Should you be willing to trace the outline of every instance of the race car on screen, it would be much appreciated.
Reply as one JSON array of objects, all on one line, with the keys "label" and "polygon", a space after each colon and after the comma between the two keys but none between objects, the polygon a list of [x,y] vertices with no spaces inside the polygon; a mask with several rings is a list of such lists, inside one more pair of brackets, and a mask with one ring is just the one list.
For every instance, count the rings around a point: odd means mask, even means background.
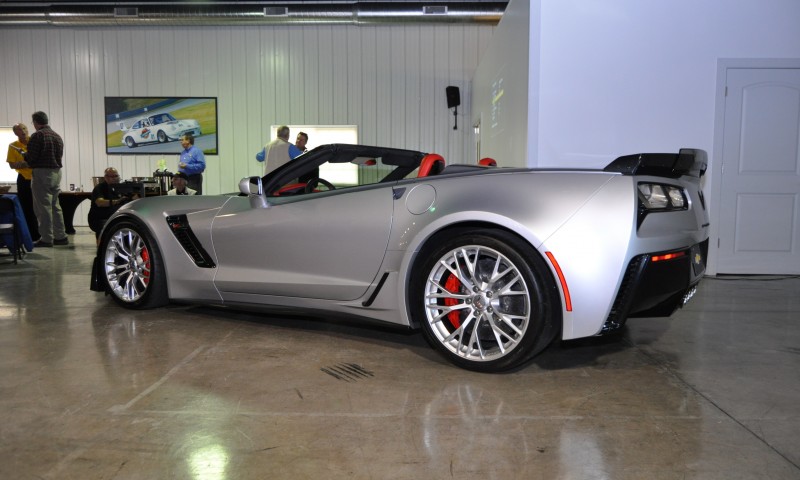
[{"label": "race car on screen", "polygon": [[237,195],[145,198],[124,206],[108,221],[100,239],[91,288],[109,294],[117,303],[130,308],[153,308],[172,302],[242,306],[362,317],[420,329],[431,345],[459,367],[480,371],[502,371],[524,364],[556,338],[572,339],[603,334],[620,328],[630,316],[668,316],[690,298],[703,274],[708,243],[708,218],[699,182],[706,168],[705,151],[685,149],[676,154],[643,154],[620,157],[601,170],[504,168],[445,163],[441,156],[414,151],[358,145],[325,145],[310,151],[268,175],[242,179]]},{"label": "race car on screen", "polygon": [[196,137],[201,135],[201,129],[198,121],[191,119],[186,119],[178,120],[169,113],[160,113],[140,118],[131,125],[128,129],[124,123],[120,123],[120,129],[123,131],[122,140],[128,148],[134,148],[140,144],[153,143],[164,143],[177,140],[182,136],[189,133]]}]

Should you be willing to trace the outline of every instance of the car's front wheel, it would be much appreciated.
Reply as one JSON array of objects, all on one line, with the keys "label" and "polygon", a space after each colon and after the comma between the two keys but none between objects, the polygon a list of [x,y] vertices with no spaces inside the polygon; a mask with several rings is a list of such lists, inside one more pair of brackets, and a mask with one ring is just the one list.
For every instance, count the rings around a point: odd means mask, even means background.
[{"label": "car's front wheel", "polygon": [[422,326],[425,337],[431,345],[456,365],[467,369],[486,372],[496,372],[510,369],[525,363],[547,346],[559,331],[560,315],[560,298],[553,278],[541,256],[526,243],[509,232],[491,229],[461,229],[440,233],[420,254],[420,263],[413,274],[409,300],[412,315]]},{"label": "car's front wheel", "polygon": [[99,251],[101,260],[100,275],[101,281],[105,283],[106,289],[119,304],[125,307],[138,309],[158,307],[168,303],[168,299],[163,259],[155,241],[147,229],[138,223],[127,221],[122,221],[105,228]]},{"label": "car's front wheel", "polygon": [[136,143],[133,138],[129,136],[125,138],[125,142],[128,148],[132,148],[136,147]]}]

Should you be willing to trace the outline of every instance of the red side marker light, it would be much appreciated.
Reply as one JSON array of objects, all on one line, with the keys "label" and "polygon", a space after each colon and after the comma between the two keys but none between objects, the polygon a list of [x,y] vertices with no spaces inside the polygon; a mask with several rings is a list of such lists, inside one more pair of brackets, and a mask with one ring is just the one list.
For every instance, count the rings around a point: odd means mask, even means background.
[{"label": "red side marker light", "polygon": [[554,256],[551,252],[545,252],[548,258],[555,269],[559,279],[564,295],[565,307],[567,311],[572,311],[571,297],[569,291],[566,280],[560,267]]}]

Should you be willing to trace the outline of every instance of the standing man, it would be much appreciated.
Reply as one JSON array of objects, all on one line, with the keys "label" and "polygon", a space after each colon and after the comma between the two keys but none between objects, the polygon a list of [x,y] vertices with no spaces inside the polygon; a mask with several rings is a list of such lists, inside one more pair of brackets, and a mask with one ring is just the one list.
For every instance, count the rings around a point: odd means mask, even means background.
[{"label": "standing man", "polygon": [[289,143],[290,128],[284,125],[277,128],[277,138],[265,146],[263,150],[256,155],[256,160],[263,163],[266,159],[265,172],[265,176],[291,160],[300,155],[303,152],[295,146]]},{"label": "standing man", "polygon": [[24,156],[30,138],[26,124],[21,123],[13,125],[13,133],[18,137],[17,141],[11,143],[8,150],[7,161],[18,173],[17,182],[17,195],[20,201],[22,209],[26,219],[26,223],[32,239],[35,241],[39,238],[37,219],[33,207],[33,200],[31,187],[32,169],[28,166]]},{"label": "standing man", "polygon": [[190,132],[181,137],[181,144],[185,150],[180,155],[179,172],[185,173],[188,178],[188,186],[196,191],[196,195],[202,195],[202,189],[203,175],[206,165],[204,154],[200,149],[194,146],[194,137]]},{"label": "standing man", "polygon": [[32,180],[31,184],[34,208],[38,222],[40,238],[34,245],[38,247],[50,247],[54,245],[68,245],[64,222],[59,200],[63,151],[64,146],[62,138],[50,128],[48,115],[40,110],[32,114],[32,122],[36,131],[30,138],[25,158],[26,162],[32,170]]}]

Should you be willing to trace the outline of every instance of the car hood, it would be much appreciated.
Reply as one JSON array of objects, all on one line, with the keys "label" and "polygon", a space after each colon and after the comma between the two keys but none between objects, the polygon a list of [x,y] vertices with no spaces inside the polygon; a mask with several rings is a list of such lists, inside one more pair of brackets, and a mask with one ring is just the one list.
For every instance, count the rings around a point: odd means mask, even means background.
[{"label": "car hood", "polygon": [[228,195],[199,195],[189,196],[161,195],[163,196],[149,197],[133,201],[121,207],[112,218],[122,215],[133,215],[144,220],[161,219],[171,215],[188,214],[201,211],[220,208],[232,197]]}]

